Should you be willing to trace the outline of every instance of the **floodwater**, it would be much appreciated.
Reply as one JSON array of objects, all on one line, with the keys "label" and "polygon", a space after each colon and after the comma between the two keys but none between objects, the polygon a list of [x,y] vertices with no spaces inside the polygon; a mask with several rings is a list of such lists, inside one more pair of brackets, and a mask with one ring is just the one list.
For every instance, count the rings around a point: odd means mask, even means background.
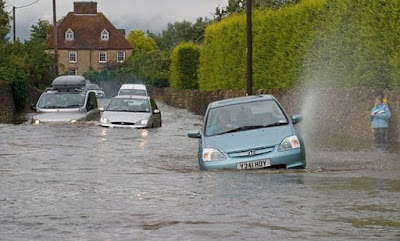
[{"label": "floodwater", "polygon": [[41,125],[35,126],[29,124],[13,125],[0,125],[0,241],[63,240],[123,241],[138,240],[400,240],[400,157],[395,154],[382,154],[370,152],[345,152],[307,148],[308,170],[212,171],[200,171],[196,160],[197,140],[187,138],[188,130],[201,128],[201,117],[160,103],[163,119],[163,128],[149,130],[99,128],[98,123]]}]

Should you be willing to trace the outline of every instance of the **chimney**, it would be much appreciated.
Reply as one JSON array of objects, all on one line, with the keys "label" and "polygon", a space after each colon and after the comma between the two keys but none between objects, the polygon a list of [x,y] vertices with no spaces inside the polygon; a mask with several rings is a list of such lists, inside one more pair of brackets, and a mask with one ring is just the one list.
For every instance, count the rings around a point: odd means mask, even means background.
[{"label": "chimney", "polygon": [[74,13],[77,14],[97,14],[97,2],[90,1],[92,2],[74,2]]}]

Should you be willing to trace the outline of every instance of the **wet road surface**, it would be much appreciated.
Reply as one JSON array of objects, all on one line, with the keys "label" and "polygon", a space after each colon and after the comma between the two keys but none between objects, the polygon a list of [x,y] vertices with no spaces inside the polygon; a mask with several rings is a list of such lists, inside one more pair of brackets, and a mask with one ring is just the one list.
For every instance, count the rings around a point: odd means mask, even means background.
[{"label": "wet road surface", "polygon": [[307,150],[308,168],[300,171],[276,170],[241,171],[200,171],[196,160],[197,140],[187,138],[187,131],[201,128],[202,117],[159,103],[163,118],[163,127],[159,129],[141,130],[102,128],[95,122],[82,124],[22,125],[0,125],[0,240],[15,241],[40,240],[247,240],[400,240],[400,157],[395,154],[381,154],[370,152],[343,152],[328,150]]}]

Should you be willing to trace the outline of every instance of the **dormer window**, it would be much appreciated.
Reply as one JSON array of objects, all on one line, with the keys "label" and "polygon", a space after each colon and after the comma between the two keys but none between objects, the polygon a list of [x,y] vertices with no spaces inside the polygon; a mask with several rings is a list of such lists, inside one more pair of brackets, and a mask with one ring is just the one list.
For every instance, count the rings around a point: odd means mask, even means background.
[{"label": "dormer window", "polygon": [[101,40],[104,41],[108,41],[109,39],[109,33],[105,28],[101,33]]},{"label": "dormer window", "polygon": [[74,32],[69,28],[65,33],[65,38],[66,40],[70,40],[70,41],[74,40]]}]

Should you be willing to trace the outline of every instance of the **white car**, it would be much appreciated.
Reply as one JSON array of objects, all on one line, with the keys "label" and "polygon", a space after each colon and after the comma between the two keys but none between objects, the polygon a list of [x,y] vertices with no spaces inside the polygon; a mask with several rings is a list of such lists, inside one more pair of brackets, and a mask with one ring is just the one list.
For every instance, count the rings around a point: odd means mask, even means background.
[{"label": "white car", "polygon": [[119,95],[135,95],[144,96],[148,96],[148,94],[146,86],[143,84],[123,84],[120,88],[118,94]]},{"label": "white car", "polygon": [[86,83],[86,88],[89,90],[93,90],[91,91],[95,92],[97,98],[105,98],[105,93],[99,86],[99,85],[92,83]]},{"label": "white car", "polygon": [[102,112],[100,120],[100,126],[107,127],[137,128],[153,128],[162,126],[161,113],[156,104],[154,100],[149,97],[145,96],[135,96],[122,95],[113,97],[105,109],[100,108]]}]

